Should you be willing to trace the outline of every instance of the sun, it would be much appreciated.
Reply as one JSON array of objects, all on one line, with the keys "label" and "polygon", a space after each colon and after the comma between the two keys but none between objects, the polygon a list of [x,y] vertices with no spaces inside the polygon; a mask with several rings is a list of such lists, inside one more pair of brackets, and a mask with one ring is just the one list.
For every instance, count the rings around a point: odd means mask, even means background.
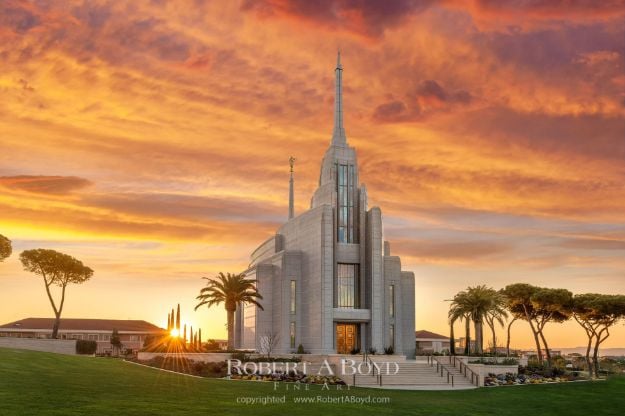
[{"label": "sun", "polygon": [[175,328],[170,331],[170,335],[173,337],[179,337],[180,333],[178,329]]}]

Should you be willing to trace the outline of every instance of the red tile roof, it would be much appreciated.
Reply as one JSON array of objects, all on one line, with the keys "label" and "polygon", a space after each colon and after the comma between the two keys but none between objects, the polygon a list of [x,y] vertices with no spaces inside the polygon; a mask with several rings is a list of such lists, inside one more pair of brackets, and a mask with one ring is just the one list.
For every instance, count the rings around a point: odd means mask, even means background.
[{"label": "red tile roof", "polygon": [[444,339],[448,341],[449,337],[438,334],[425,330],[420,330],[415,332],[415,334],[416,338],[433,339]]},{"label": "red tile roof", "polygon": [[[123,320],[101,319],[83,319],[61,318],[60,330],[99,330],[112,331],[114,328],[121,332],[127,331],[144,332],[160,332],[165,330],[157,326],[143,320]],[[55,319],[53,318],[27,318],[0,326],[0,329],[10,328],[13,329],[52,329]]]}]

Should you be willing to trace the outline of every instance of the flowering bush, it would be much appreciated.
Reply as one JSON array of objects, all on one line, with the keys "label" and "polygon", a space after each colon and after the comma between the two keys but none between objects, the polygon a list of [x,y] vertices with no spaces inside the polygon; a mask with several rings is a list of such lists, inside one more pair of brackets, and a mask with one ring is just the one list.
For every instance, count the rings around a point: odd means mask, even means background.
[{"label": "flowering bush", "polygon": [[495,386],[512,385],[533,384],[556,383],[581,380],[585,380],[587,378],[579,376],[579,373],[575,372],[566,375],[546,377],[539,372],[529,374],[525,373],[513,374],[514,373],[499,374],[489,373],[488,376],[485,376],[484,385],[491,387]]},{"label": "flowering bush", "polygon": [[185,358],[156,356],[149,360],[130,360],[142,364],[170,371],[199,376],[204,377],[224,377],[227,373],[227,361],[217,362],[208,362],[196,361]]},{"label": "flowering bush", "polygon": [[336,376],[323,376],[307,375],[291,372],[288,373],[278,372],[270,374],[261,374],[241,375],[235,374],[230,376],[230,379],[235,380],[266,381],[272,381],[289,382],[313,384],[344,385],[346,384],[342,379]]},{"label": "flowering bush", "polygon": [[500,360],[496,360],[484,359],[482,356],[481,358],[467,362],[470,364],[474,364],[495,365],[518,365],[518,359],[512,358],[505,358]]}]

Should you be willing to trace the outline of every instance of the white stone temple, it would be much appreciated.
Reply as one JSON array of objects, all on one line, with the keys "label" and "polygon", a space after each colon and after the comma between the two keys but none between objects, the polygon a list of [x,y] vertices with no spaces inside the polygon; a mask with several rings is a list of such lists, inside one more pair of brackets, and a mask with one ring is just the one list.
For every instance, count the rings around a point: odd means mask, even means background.
[{"label": "white stone temple", "polygon": [[391,255],[389,243],[383,239],[382,215],[379,207],[368,208],[366,186],[359,183],[359,173],[355,149],[348,145],[343,124],[342,67],[339,53],[335,70],[336,86],[333,136],[322,162],[318,188],[312,197],[310,209],[296,216],[293,207],[293,159],[291,159],[291,171],[288,221],[252,253],[249,268],[244,272],[248,278],[257,280],[258,290],[263,297],[261,310],[254,305],[239,305],[235,319],[235,348],[261,351],[269,339],[274,353],[295,353],[300,343],[306,352],[316,354],[351,353],[375,350],[380,353],[392,346],[394,353],[412,357],[415,353],[415,285],[413,272],[402,271],[400,257]]}]

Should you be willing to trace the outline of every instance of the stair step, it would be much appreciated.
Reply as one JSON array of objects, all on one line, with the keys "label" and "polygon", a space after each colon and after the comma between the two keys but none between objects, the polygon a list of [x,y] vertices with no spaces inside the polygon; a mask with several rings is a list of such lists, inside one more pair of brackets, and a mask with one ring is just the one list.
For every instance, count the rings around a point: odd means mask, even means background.
[{"label": "stair step", "polygon": [[[433,366],[427,363],[403,362],[398,362],[398,374],[384,374],[386,367],[382,368],[382,385],[395,386],[407,385],[414,386],[442,386],[449,385],[451,388],[451,377],[453,377],[454,387],[458,386],[467,387],[473,385],[470,380],[456,368],[446,366],[442,377],[440,374],[440,368],[437,372],[436,365]],[[354,384],[357,386],[375,386],[380,384],[380,379],[378,375],[368,374],[358,374],[355,376],[345,376],[344,379],[349,384]],[[450,381],[448,384],[447,371],[450,375]],[[391,372],[395,369],[391,367]]]}]

